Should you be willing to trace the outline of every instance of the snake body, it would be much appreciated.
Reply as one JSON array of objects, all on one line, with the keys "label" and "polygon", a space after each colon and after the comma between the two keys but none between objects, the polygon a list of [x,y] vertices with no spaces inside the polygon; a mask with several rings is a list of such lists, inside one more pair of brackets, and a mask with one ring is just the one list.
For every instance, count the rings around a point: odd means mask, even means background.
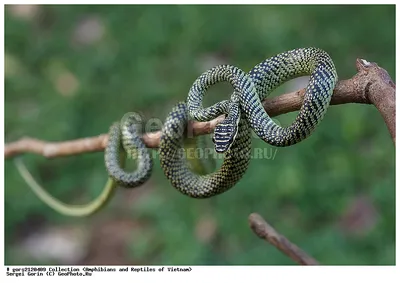
[{"label": "snake body", "polygon": [[[242,178],[248,167],[251,156],[251,129],[265,142],[274,146],[291,146],[307,138],[313,132],[324,116],[329,105],[333,91],[338,79],[333,61],[325,51],[312,47],[290,50],[265,60],[246,73],[237,67],[230,65],[219,65],[201,74],[195,81],[189,91],[187,102],[179,102],[168,115],[163,127],[159,145],[160,163],[165,175],[174,187],[184,194],[194,198],[208,198],[225,192],[231,188]],[[148,180],[152,171],[153,163],[148,150],[141,139],[138,126],[141,121],[136,114],[125,115],[121,122],[113,124],[110,129],[108,145],[105,151],[105,165],[109,176],[109,180],[101,196],[87,207],[72,207],[56,201],[38,185],[34,181],[22,164],[17,164],[19,171],[38,196],[46,203],[63,214],[79,216],[91,214],[104,205],[113,191],[116,184],[128,188],[137,187]],[[203,174],[207,171],[192,170],[191,161],[186,158],[185,143],[189,121],[193,119],[199,121],[209,121],[223,114],[227,115],[224,120],[216,126],[213,137],[215,152],[225,154],[222,166],[215,172]],[[304,75],[311,75],[306,90],[303,104],[294,122],[287,127],[278,126],[264,110],[261,101],[280,85],[289,80]],[[210,86],[223,81],[228,81],[233,87],[234,92],[229,99],[217,103],[204,109],[201,101]],[[133,172],[124,171],[121,155],[125,151],[128,157],[137,160],[137,169]],[[193,141],[188,147],[194,148]]]},{"label": "snake body", "polygon": [[[188,94],[187,105],[183,103],[178,104],[171,112],[165,121],[160,144],[160,161],[165,175],[176,189],[190,197],[201,198],[210,197],[225,192],[237,183],[246,171],[250,160],[251,141],[250,128],[264,141],[274,146],[290,146],[302,141],[310,135],[322,119],[329,105],[333,90],[338,79],[333,62],[328,54],[320,49],[311,47],[292,50],[277,55],[268,59],[257,65],[247,74],[239,68],[229,65],[219,65],[203,73],[195,80]],[[185,128],[189,119],[194,119],[198,121],[208,121],[224,113],[226,117],[215,129],[213,138],[216,152],[225,154],[224,164],[217,172],[203,176],[197,175],[190,171],[186,164],[182,148],[182,137],[185,133]],[[303,75],[310,75],[310,80],[306,90],[303,104],[294,122],[289,127],[282,127],[276,124],[264,110],[261,101],[277,87],[287,81]],[[202,101],[207,90],[210,86],[222,81],[227,81],[233,86],[234,91],[230,99],[219,102],[207,108],[203,108]]]},{"label": "snake body", "polygon": [[[108,144],[105,150],[105,161],[106,169],[110,177],[119,185],[126,188],[134,188],[142,184],[148,180],[151,175],[153,166],[153,162],[148,149],[141,139],[140,131],[141,127],[141,119],[139,115],[135,113],[128,113],[122,118],[121,123],[115,123],[110,127]],[[137,163],[137,167],[135,171],[131,172],[127,172],[120,164],[121,152],[121,144],[129,159],[136,159]]]},{"label": "snake body", "polygon": [[[120,123],[115,123],[110,127],[108,144],[105,150],[105,165],[110,178],[120,186],[126,188],[135,188],[146,182],[150,178],[153,167],[153,162],[149,152],[141,137],[142,119],[137,113],[131,112],[124,115]],[[189,156],[187,165],[194,171],[200,174],[204,174],[209,171],[215,169],[215,160],[211,158],[198,158],[195,156]],[[199,148],[204,149],[207,145],[206,135],[196,138],[184,138],[184,149],[193,152]],[[129,159],[136,159],[137,167],[133,172],[126,171],[121,164],[121,158],[126,158],[120,153],[125,153]]]},{"label": "snake body", "polygon": [[[54,210],[63,215],[78,217],[82,217],[92,215],[106,205],[113,195],[117,185],[128,188],[134,188],[144,183],[150,177],[153,163],[147,148],[145,146],[140,137],[138,126],[140,122],[136,113],[127,113],[131,115],[126,115],[122,118],[121,122],[115,123],[110,127],[109,134],[109,140],[105,152],[105,162],[109,175],[108,180],[99,196],[90,203],[82,205],[77,205],[67,204],[55,198],[40,186],[29,172],[25,166],[21,159],[16,159],[15,164],[20,174],[37,197]],[[137,159],[137,169],[133,172],[127,172],[123,169],[126,156],[133,159]]]},{"label": "snake body", "polygon": [[[276,146],[288,146],[293,145],[305,139],[312,133],[323,118],[330,103],[334,88],[338,80],[338,78],[334,64],[329,55],[323,50],[316,48],[300,48],[279,54],[271,58],[264,61],[253,68],[249,73],[249,75],[254,83],[257,95],[253,93],[246,92],[239,96],[241,106],[253,130],[261,139],[270,144]],[[305,92],[303,104],[294,122],[289,127],[281,127],[274,122],[264,110],[261,101],[269,94],[280,85],[291,79],[305,75],[310,75],[310,79]],[[243,79],[242,84],[249,84]]]},{"label": "snake body", "polygon": [[227,152],[223,163],[217,171],[206,175],[200,175],[191,171],[187,163],[183,146],[184,137],[187,133],[189,118],[187,106],[184,102],[179,102],[172,110],[165,121],[159,146],[159,153],[160,163],[165,175],[171,182],[174,187],[184,194],[194,198],[207,198],[221,193],[226,191],[236,184],[241,178],[247,169],[250,160],[251,140],[250,129],[247,124],[247,120],[241,119],[238,126],[239,128],[238,135],[231,147]]},{"label": "snake body", "polygon": [[[194,83],[189,92],[187,102],[191,117],[198,121],[208,121],[222,114],[228,114],[227,118],[215,128],[214,136],[217,153],[227,151],[229,146],[224,139],[219,137],[226,137],[231,143],[237,131],[236,123],[241,117],[240,113],[244,114],[242,118],[246,119],[253,130],[262,140],[274,146],[290,146],[303,140],[310,135],[322,119],[329,105],[333,90],[338,79],[333,61],[326,52],[317,48],[311,47],[296,49],[281,53],[264,61],[257,65],[247,74],[235,66],[227,65],[217,66],[203,73]],[[261,101],[280,85],[291,79],[310,74],[310,79],[306,89],[303,104],[294,122],[289,127],[282,127],[276,124],[264,110]],[[213,73],[217,73],[219,77],[232,77],[242,91],[233,93],[230,100],[225,100],[203,109],[202,101],[208,87],[219,81],[214,79]],[[236,109],[240,107],[241,111],[234,111],[224,112],[225,108]]]}]

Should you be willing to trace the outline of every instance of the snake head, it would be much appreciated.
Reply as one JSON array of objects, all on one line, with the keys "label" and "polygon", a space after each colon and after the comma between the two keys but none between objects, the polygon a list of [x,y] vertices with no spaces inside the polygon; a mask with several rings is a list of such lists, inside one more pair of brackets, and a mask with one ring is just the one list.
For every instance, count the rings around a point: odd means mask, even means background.
[{"label": "snake head", "polygon": [[227,119],[226,119],[220,123],[216,126],[214,131],[214,135],[212,139],[215,145],[215,151],[218,153],[223,153],[229,150],[233,143],[235,139],[238,132],[238,125]]}]

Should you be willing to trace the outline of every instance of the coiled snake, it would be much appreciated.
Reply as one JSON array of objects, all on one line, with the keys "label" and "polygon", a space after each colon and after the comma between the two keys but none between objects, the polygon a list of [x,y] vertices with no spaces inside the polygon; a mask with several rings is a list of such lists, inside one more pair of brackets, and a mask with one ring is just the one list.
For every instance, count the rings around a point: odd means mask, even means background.
[{"label": "coiled snake", "polygon": [[[249,164],[251,147],[250,132],[250,126],[258,136],[266,142],[275,146],[290,146],[303,140],[311,134],[323,117],[329,105],[335,85],[338,79],[333,62],[326,52],[317,48],[301,48],[279,54],[262,62],[253,68],[248,74],[236,67],[228,65],[217,66],[203,73],[194,83],[189,92],[187,106],[183,103],[179,103],[172,111],[165,122],[160,144],[160,162],[166,176],[174,187],[186,195],[197,198],[204,198],[213,196],[224,192],[231,188],[243,176]],[[227,114],[226,119],[216,126],[213,138],[216,152],[225,153],[225,159],[223,165],[217,172],[203,176],[196,175],[188,170],[182,153],[181,142],[185,127],[188,121],[188,114],[197,121],[208,121],[222,114]],[[278,86],[289,80],[304,75],[310,75],[310,80],[306,90],[303,104],[295,120],[289,127],[283,128],[277,124],[267,115],[260,101]],[[225,100],[207,108],[202,108],[202,100],[208,88],[212,85],[222,81],[227,81],[233,86],[234,90],[230,100]]]},{"label": "coiled snake", "polygon": [[[135,113],[128,113],[122,118],[120,123],[115,123],[110,127],[109,134],[109,140],[105,152],[105,162],[106,168],[109,174],[109,178],[100,195],[90,203],[83,205],[72,205],[64,203],[55,198],[51,195],[38,184],[26,168],[21,159],[16,159],[15,163],[21,175],[35,194],[40,199],[50,207],[61,214],[69,216],[81,217],[90,215],[100,210],[111,198],[117,185],[127,188],[136,187],[144,183],[150,177],[153,167],[153,163],[148,150],[145,146],[140,137],[140,117]],[[124,171],[125,157],[133,159],[137,159],[137,169],[133,172]]]},{"label": "coiled snake", "polygon": [[[293,145],[305,139],[313,132],[324,116],[329,105],[333,91],[338,79],[334,64],[329,55],[323,50],[312,47],[291,50],[267,59],[254,67],[248,74],[235,66],[225,65],[216,66],[200,75],[193,84],[188,94],[187,103],[179,102],[168,115],[163,127],[159,147],[161,167],[173,186],[184,194],[194,198],[206,198],[220,194],[233,187],[242,177],[246,171],[251,158],[251,129],[266,143],[280,147]],[[111,127],[109,141],[105,154],[105,164],[110,177],[103,193],[95,202],[90,211],[85,210],[75,214],[65,208],[60,211],[60,205],[51,205],[60,212],[68,212],[72,215],[80,215],[92,213],[100,208],[111,194],[116,184],[126,187],[135,187],[145,182],[150,176],[152,168],[152,160],[139,135],[136,127],[131,126],[137,122],[136,116],[129,116],[121,125],[121,131],[117,123]],[[225,158],[221,167],[215,172],[201,175],[192,171],[185,156],[184,143],[187,134],[189,120],[208,121],[223,114],[227,117],[215,127],[213,139],[216,153],[223,153]],[[306,89],[303,104],[294,122],[287,127],[278,126],[264,110],[261,101],[280,85],[291,79],[310,74],[310,79]],[[224,100],[206,108],[202,106],[203,97],[210,86],[223,81],[228,81],[233,87],[234,92],[229,100]],[[120,156],[121,152],[121,136],[124,149],[130,158],[137,158],[138,164],[136,171],[129,173],[124,171]],[[17,164],[22,175],[23,168]]]}]

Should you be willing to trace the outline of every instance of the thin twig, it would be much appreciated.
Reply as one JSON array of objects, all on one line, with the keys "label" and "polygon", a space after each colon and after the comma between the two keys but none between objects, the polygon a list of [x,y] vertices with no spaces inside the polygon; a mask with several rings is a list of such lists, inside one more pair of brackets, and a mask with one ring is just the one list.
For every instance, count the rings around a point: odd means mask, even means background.
[{"label": "thin twig", "polygon": [[304,265],[319,265],[318,261],[317,261],[297,246],[289,241],[287,238],[280,234],[259,215],[255,213],[251,213],[249,217],[249,223],[251,228],[256,235],[261,238],[267,241],[289,257],[299,264]]},{"label": "thin twig", "polygon": [[[331,105],[351,103],[372,104],[379,110],[388,128],[388,129],[395,144],[395,85],[388,74],[387,71],[381,68],[375,63],[371,63],[361,59],[357,59],[356,66],[358,73],[350,79],[339,81],[336,86],[331,101]],[[27,137],[25,137],[17,141],[5,144],[4,157],[8,158],[27,152],[38,154],[50,158],[64,156],[74,155],[91,152],[103,151],[107,144],[108,138],[108,134],[100,134],[102,135],[74,140],[58,142],[49,142]],[[268,114],[273,117],[300,109],[304,98],[305,88],[297,91],[285,94],[272,98],[268,98],[263,101],[263,106]],[[219,117],[209,122],[193,122],[191,126],[194,135],[198,135],[211,133],[215,127],[224,117]],[[156,132],[152,133],[146,133],[143,137],[144,143],[150,148],[157,148],[161,136],[161,132]]]}]

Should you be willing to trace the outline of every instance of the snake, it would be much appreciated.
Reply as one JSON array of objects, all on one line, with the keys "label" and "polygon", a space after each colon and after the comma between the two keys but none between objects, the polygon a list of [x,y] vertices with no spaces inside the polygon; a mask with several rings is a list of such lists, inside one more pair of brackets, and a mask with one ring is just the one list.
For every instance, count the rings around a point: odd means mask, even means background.
[{"label": "snake", "polygon": [[[116,187],[134,188],[139,186],[148,180],[151,174],[153,164],[150,154],[140,136],[139,128],[140,122],[136,113],[131,112],[124,115],[120,122],[113,123],[109,130],[109,137],[105,151],[105,164],[109,177],[100,195],[87,204],[79,205],[67,204],[57,199],[47,192],[43,187],[39,185],[26,167],[21,158],[14,159],[17,170],[36,196],[44,203],[57,212],[65,216],[82,217],[91,215],[98,211],[105,206],[115,193]],[[137,167],[135,171],[129,172],[124,169],[125,161],[126,157],[137,160]]]},{"label": "snake", "polygon": [[207,174],[198,174],[190,169],[187,163],[185,150],[183,145],[185,137],[190,133],[188,108],[185,102],[178,102],[168,115],[163,126],[162,132],[159,145],[159,158],[161,166],[166,177],[171,181],[172,185],[182,193],[193,198],[209,198],[225,191],[232,187],[240,180],[247,168],[250,160],[251,140],[250,129],[246,120],[240,119],[238,126],[239,130],[236,138],[231,147],[225,155],[224,160],[221,166],[217,171]]},{"label": "snake", "polygon": [[[294,145],[308,138],[323,118],[329,105],[338,78],[333,61],[324,50],[313,47],[295,49],[281,53],[263,61],[250,70],[248,74],[236,66],[230,65],[218,65],[206,71],[197,78],[190,89],[186,102],[178,102],[168,115],[163,126],[159,146],[159,159],[164,174],[176,189],[187,196],[195,198],[208,198],[228,191],[242,178],[248,167],[251,157],[251,129],[255,132],[260,139],[273,146],[281,147]],[[17,163],[20,173],[39,197],[54,209],[64,214],[79,216],[92,214],[105,204],[117,185],[127,188],[133,188],[139,186],[148,180],[152,171],[153,163],[149,153],[138,132],[136,125],[141,120],[135,115],[125,115],[122,122],[113,124],[110,129],[108,145],[105,150],[105,164],[109,179],[101,195],[89,205],[81,207],[69,206],[54,199],[48,193],[35,183],[21,163]],[[189,124],[190,120],[209,121],[221,115],[225,115],[225,119],[216,126],[212,138],[216,152],[224,155],[224,160],[220,168],[214,172],[195,172],[188,159],[185,144],[190,129]],[[303,103],[297,116],[292,124],[286,127],[282,127],[275,123],[265,111],[261,101],[279,86],[290,80],[305,75],[310,75],[310,79],[305,91]],[[234,90],[231,97],[206,108],[203,107],[203,99],[209,87],[223,81],[229,82]],[[128,157],[137,160],[137,169],[133,172],[126,172],[121,159],[121,144]],[[194,146],[189,144],[189,148]]]},{"label": "snake", "polygon": [[[105,164],[109,177],[120,186],[126,188],[135,188],[143,184],[150,178],[153,167],[153,162],[148,149],[143,141],[142,128],[143,119],[138,113],[130,112],[124,115],[121,121],[121,128],[117,122],[110,127],[108,144],[105,150]],[[215,168],[215,160],[211,158],[198,158],[192,155],[187,164],[191,169],[199,174],[205,174]],[[183,147],[188,151],[194,152],[199,148],[203,149],[209,146],[205,135],[196,139],[188,137],[185,138]],[[136,159],[137,169],[133,172],[128,172],[121,165],[121,151],[125,152],[129,159]],[[122,151],[121,144],[124,150]]]},{"label": "snake", "polygon": [[84,217],[89,216],[93,214],[98,211],[106,205],[111,198],[115,191],[116,183],[109,177],[100,195],[90,202],[86,204],[80,205],[68,204],[61,201],[56,198],[49,193],[40,185],[36,181],[23,162],[21,158],[16,158],[14,162],[20,174],[34,194],[43,202],[48,206],[54,210],[62,215],[73,217]]},{"label": "snake", "polygon": [[[125,188],[135,188],[143,184],[150,178],[153,167],[153,163],[149,151],[143,141],[141,133],[141,126],[142,120],[139,114],[133,112],[129,112],[124,115],[120,122],[113,123],[109,130],[109,136],[104,156],[105,166],[109,177],[100,195],[88,204],[78,205],[67,204],[55,198],[40,185],[36,181],[23,162],[21,158],[16,158],[14,162],[20,174],[36,196],[43,202],[51,208],[64,216],[83,217],[91,215],[98,211],[105,206],[114,194],[117,186]],[[215,166],[215,160],[210,158],[206,159],[193,157],[188,164],[192,170],[200,174],[204,174],[212,170]],[[185,149],[194,151],[199,148],[204,148],[208,145],[205,136],[197,139],[189,138],[185,139]],[[124,169],[125,161],[126,157],[136,160],[137,166],[136,170],[130,172]]]},{"label": "snake", "polygon": [[[124,115],[120,123],[115,123],[110,127],[109,134],[109,138],[105,152],[104,157],[106,169],[110,178],[111,178],[120,186],[126,188],[135,188],[143,184],[150,178],[153,167],[153,162],[149,151],[142,139],[142,118],[138,113],[130,112]],[[128,158],[136,160],[136,170],[129,172],[125,170],[121,164],[121,154],[122,150],[121,145],[125,151]]]},{"label": "snake", "polygon": [[[160,143],[160,163],[165,175],[176,189],[187,196],[195,198],[208,198],[225,192],[234,186],[242,177],[248,168],[251,151],[251,128],[260,139],[273,146],[282,147],[294,145],[304,140],[311,135],[323,118],[329,105],[338,78],[334,64],[328,53],[321,49],[313,47],[295,49],[278,54],[261,62],[247,73],[233,65],[218,65],[202,73],[195,81],[189,91],[186,102],[179,102],[167,116],[162,132]],[[206,175],[198,175],[191,171],[186,164],[184,151],[182,147],[183,137],[187,132],[187,126],[190,120],[205,122],[215,118],[221,115],[225,115],[225,119],[215,127],[213,139],[216,153],[224,154],[224,162],[217,171]],[[303,103],[293,123],[286,127],[282,127],[274,122],[263,107],[262,100],[280,85],[292,79],[306,75],[311,76],[305,91]],[[234,89],[230,99],[224,100],[206,108],[203,107],[203,99],[209,87],[223,81],[229,82]]]}]

